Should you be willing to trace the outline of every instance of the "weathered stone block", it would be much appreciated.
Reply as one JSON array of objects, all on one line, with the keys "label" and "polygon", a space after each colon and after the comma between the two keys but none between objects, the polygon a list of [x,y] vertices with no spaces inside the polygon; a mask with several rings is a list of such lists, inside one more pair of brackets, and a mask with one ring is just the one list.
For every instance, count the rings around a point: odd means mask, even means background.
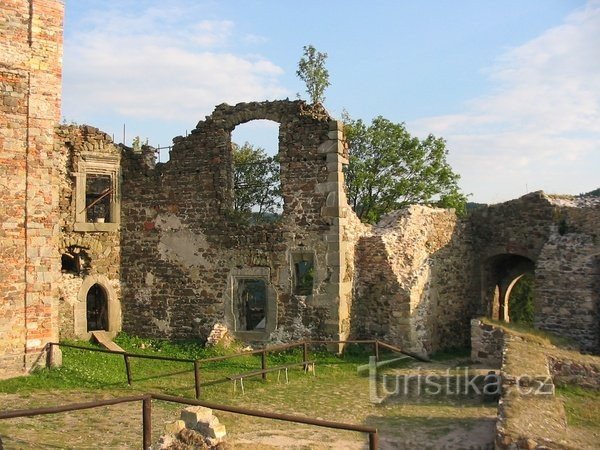
[{"label": "weathered stone block", "polygon": [[184,421],[187,428],[194,429],[198,423],[209,423],[213,416],[212,410],[201,406],[191,406],[186,408],[181,411],[181,420]]}]

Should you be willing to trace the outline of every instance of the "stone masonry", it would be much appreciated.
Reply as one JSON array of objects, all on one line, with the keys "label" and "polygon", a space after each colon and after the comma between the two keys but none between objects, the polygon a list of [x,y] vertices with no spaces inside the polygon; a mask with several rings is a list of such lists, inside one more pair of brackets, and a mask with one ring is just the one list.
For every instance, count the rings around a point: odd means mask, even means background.
[{"label": "stone masonry", "polygon": [[[377,225],[362,224],[347,203],[344,185],[344,167],[349,161],[341,123],[331,118],[322,106],[287,100],[220,105],[186,137],[175,137],[168,163],[156,163],[154,148],[116,146],[108,135],[90,126],[59,126],[63,3],[57,0],[4,0],[0,7],[0,206],[0,378],[25,372],[43,357],[44,343],[61,338],[88,338],[91,329],[114,333],[121,329],[147,337],[207,339],[212,330],[248,342],[271,342],[307,338],[378,338],[417,352],[430,353],[442,348],[468,345],[471,318],[481,315],[510,321],[510,291],[522,275],[532,272],[535,282],[535,326],[574,338],[586,352],[600,352],[600,245],[598,235],[600,200],[532,194],[511,201],[478,209],[461,219],[451,210],[414,206],[389,214]],[[235,186],[231,133],[239,124],[264,119],[279,123],[278,157],[283,203],[281,217],[269,223],[249,223],[234,213]]]},{"label": "stone masonry", "polygon": [[[87,327],[87,293],[93,285],[100,286],[107,297],[108,316],[107,331],[115,333],[121,329],[120,280],[120,214],[110,214],[110,209],[118,211],[120,204],[120,164],[121,148],[115,145],[109,136],[95,128],[87,126],[61,126],[56,128],[55,145],[55,158],[59,161],[58,168],[60,188],[60,226],[61,232],[58,247],[62,260],[62,267],[59,288],[60,338],[89,338]],[[84,202],[77,202],[78,198],[86,197],[84,181],[103,174],[107,178],[114,174],[115,193],[106,197],[106,201],[95,203],[102,206],[109,205],[108,211],[103,210],[105,216],[101,222],[88,220],[81,212],[85,207]]]},{"label": "stone masonry", "polygon": [[53,156],[54,127],[59,121],[60,109],[63,3],[55,0],[3,0],[0,10],[0,29],[2,37],[0,41],[0,255],[2,259],[0,278],[2,285],[0,292],[0,377],[21,373],[31,367],[41,357],[46,341],[58,338],[57,280],[59,275],[59,261],[56,238],[58,231],[58,186]]},{"label": "stone masonry", "polygon": [[[320,106],[311,106],[301,101],[277,101],[232,105],[220,105],[186,137],[175,137],[169,163],[154,165],[147,149],[138,154],[128,149],[123,160],[122,249],[123,313],[125,329],[141,334],[174,338],[207,337],[216,322],[224,322],[240,338],[249,340],[286,339],[314,336],[342,338],[349,334],[349,309],[352,281],[345,259],[347,242],[341,236],[348,209],[343,192],[342,164],[347,163],[347,152],[342,141],[341,123],[331,119]],[[249,224],[238,221],[233,214],[233,172],[231,133],[237,125],[256,119],[268,119],[279,123],[279,151],[283,205],[282,219],[276,223]],[[239,329],[234,308],[236,286],[244,279],[263,280],[267,286],[266,325],[261,332]],[[299,256],[314,262],[314,281],[311,295],[295,295],[293,287],[293,263]]]}]

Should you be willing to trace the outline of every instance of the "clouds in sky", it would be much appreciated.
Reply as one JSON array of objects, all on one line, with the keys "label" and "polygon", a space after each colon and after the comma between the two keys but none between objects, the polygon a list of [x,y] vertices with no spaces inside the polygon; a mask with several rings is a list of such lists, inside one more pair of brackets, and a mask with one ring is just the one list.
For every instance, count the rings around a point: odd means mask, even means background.
[{"label": "clouds in sky", "polygon": [[262,42],[265,38],[255,35],[237,35],[234,22],[226,20],[192,20],[206,15],[187,4],[185,9],[178,7],[178,2],[162,2],[134,14],[124,8],[99,11],[72,31],[65,44],[65,84],[69,87],[64,92],[63,109],[69,117],[88,118],[91,113],[118,114],[126,118],[196,121],[212,110],[216,104],[279,98],[291,95],[278,81],[284,70],[262,56],[231,51],[234,39],[249,46]]},{"label": "clouds in sky", "polygon": [[[150,144],[168,143],[173,136],[191,128],[218,104],[291,97],[296,95],[287,85],[291,75],[261,49],[289,46],[287,31],[265,29],[256,33],[257,25],[243,14],[232,22],[219,2],[175,0],[115,1],[86,0],[86,4],[70,2],[70,11],[84,10],[71,24],[67,15],[65,27],[63,114],[67,119],[88,122],[110,133],[120,132],[123,123],[127,123],[128,141],[134,136],[150,137]],[[528,191],[543,189],[548,192],[577,193],[600,187],[600,10],[600,0],[590,0],[587,5],[572,12],[562,23],[517,47],[508,49],[480,74],[468,74],[471,80],[484,75],[491,86],[487,94],[455,106],[452,113],[407,121],[410,131],[421,136],[430,132],[447,138],[450,163],[462,177],[461,185],[474,201],[496,202],[518,197]],[[380,106],[366,82],[364,88],[343,94],[373,109],[371,116],[380,115]],[[374,59],[352,69],[363,74],[365,80],[382,70],[381,61]],[[440,109],[424,81],[420,97]],[[432,68],[431,83],[439,83],[445,67]],[[332,55],[345,53],[339,47],[326,49]],[[370,29],[365,26],[364,39],[369,43]],[[451,86],[462,81],[449,79],[443,84]],[[328,104],[331,111],[345,106]],[[396,42],[389,40],[384,43],[392,48]],[[242,31],[246,27],[255,33]]]},{"label": "clouds in sky", "polygon": [[[412,129],[421,134],[430,132],[447,138],[452,166],[462,175],[462,185],[467,192],[476,193],[474,200],[490,202],[502,201],[522,195],[526,189],[575,193],[600,186],[600,2],[595,1],[569,15],[561,25],[548,30],[536,38],[518,47],[506,51],[485,73],[490,79],[493,89],[491,93],[468,102],[460,113],[421,119],[410,124]],[[587,177],[590,186],[581,188],[581,177]]]}]

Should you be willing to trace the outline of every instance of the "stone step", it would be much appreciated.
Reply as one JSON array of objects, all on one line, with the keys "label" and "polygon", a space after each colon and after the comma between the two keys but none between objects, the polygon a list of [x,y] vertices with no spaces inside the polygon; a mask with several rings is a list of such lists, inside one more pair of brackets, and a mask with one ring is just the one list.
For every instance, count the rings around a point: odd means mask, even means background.
[{"label": "stone step", "polygon": [[109,350],[113,351],[122,352],[126,351],[112,341],[111,336],[105,331],[92,331],[91,333],[93,338],[103,347]]}]

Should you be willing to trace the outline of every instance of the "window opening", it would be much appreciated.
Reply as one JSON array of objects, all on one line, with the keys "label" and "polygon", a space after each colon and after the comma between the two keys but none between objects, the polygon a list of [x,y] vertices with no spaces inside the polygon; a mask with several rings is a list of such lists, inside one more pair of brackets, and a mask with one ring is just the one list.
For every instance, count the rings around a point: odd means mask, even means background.
[{"label": "window opening", "polygon": [[87,313],[87,332],[101,330],[108,331],[108,301],[106,291],[98,284],[94,284],[88,291],[86,299]]},{"label": "window opening", "polygon": [[237,283],[236,301],[237,307],[236,315],[237,331],[264,331],[266,327],[267,299],[267,288],[265,280],[259,279],[239,279]]},{"label": "window opening", "polygon": [[85,191],[86,199],[86,204],[85,208],[86,214],[86,222],[111,222],[111,218],[110,214],[111,210],[112,190],[112,181],[110,175],[87,174]]},{"label": "window opening", "polygon": [[66,273],[79,274],[80,270],[79,264],[78,257],[69,253],[61,254],[61,272]]},{"label": "window opening", "polygon": [[233,172],[233,210],[236,216],[243,221],[251,224],[275,222],[280,219],[283,205],[281,193],[280,177],[278,123],[267,120],[257,120],[237,126],[232,134]]},{"label": "window opening", "polygon": [[304,259],[294,263],[295,272],[295,285],[294,294],[304,296],[312,295],[313,291],[314,273],[314,262],[312,258],[308,259]]}]

